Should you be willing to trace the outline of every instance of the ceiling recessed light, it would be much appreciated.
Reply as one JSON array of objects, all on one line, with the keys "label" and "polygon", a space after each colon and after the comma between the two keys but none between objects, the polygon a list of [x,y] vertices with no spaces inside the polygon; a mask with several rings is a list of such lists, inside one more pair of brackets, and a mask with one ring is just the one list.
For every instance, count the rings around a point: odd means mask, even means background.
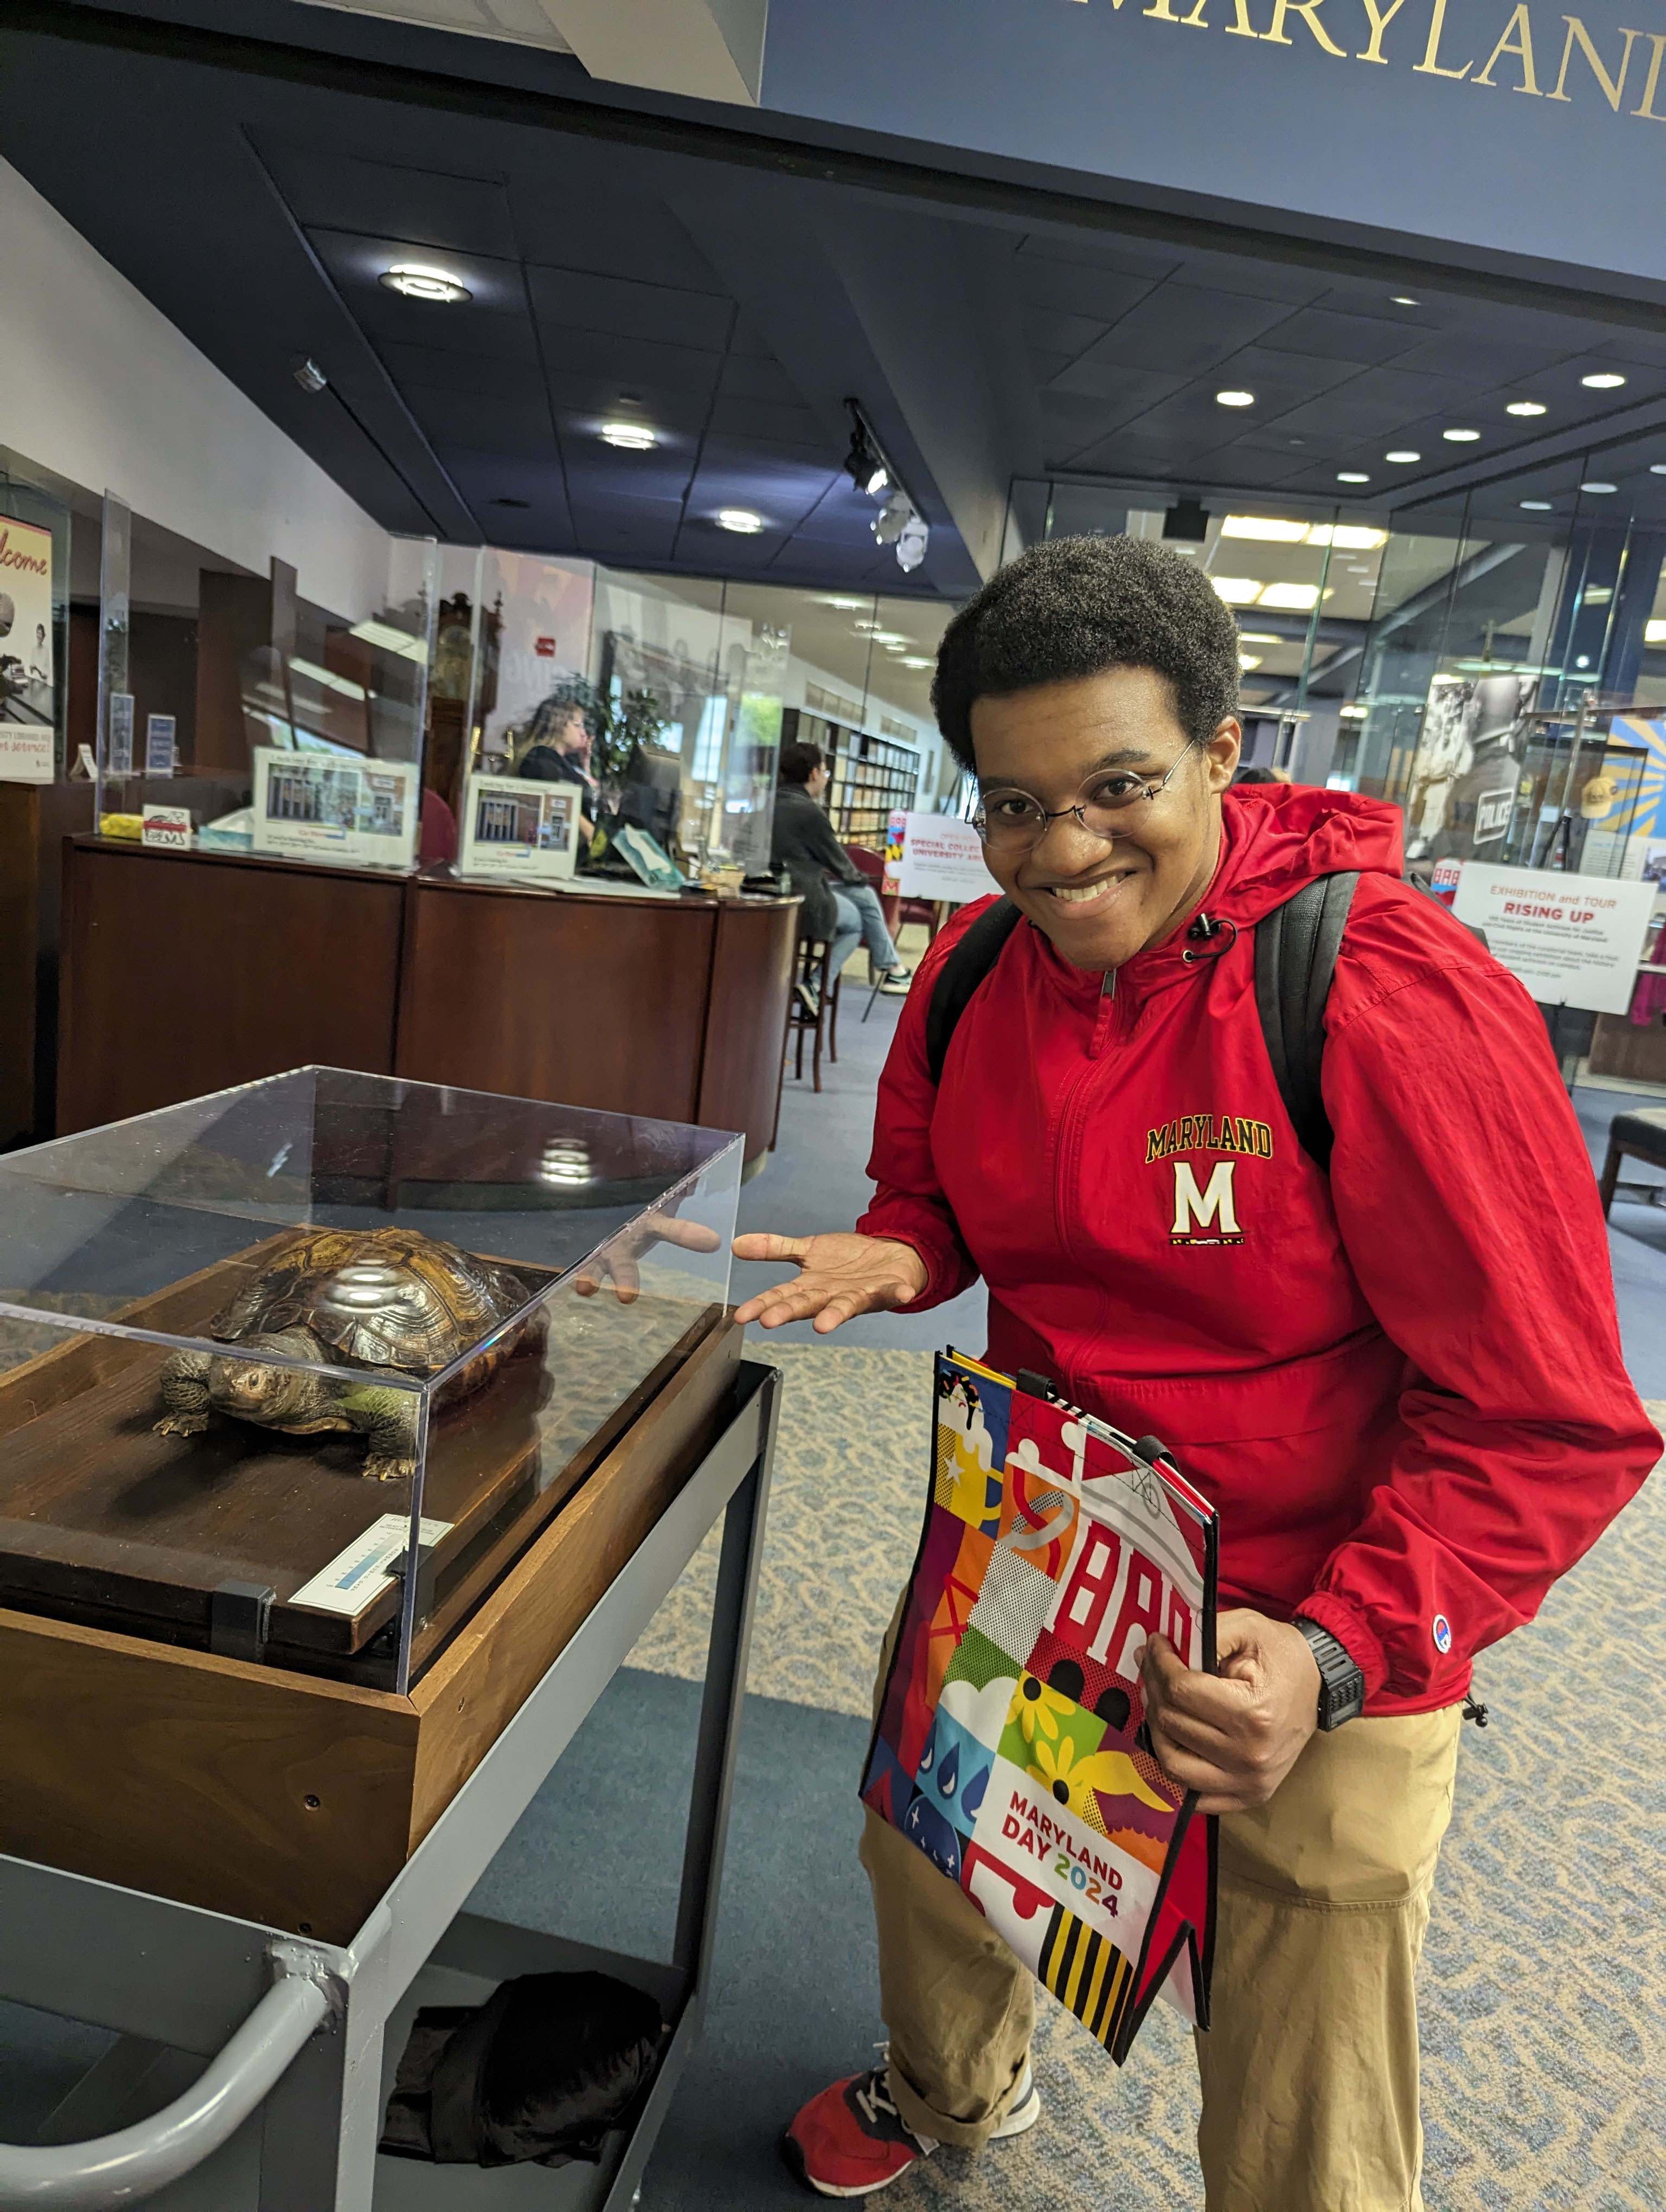
[{"label": "ceiling recessed light", "polygon": [[1276,543],[1298,544],[1308,535],[1308,525],[1300,521],[1280,518],[1229,514],[1222,521],[1219,531],[1222,537]]},{"label": "ceiling recessed light", "polygon": [[407,297],[429,303],[451,304],[469,301],[472,295],[467,287],[447,272],[428,265],[401,264],[392,266],[380,276],[381,285]]},{"label": "ceiling recessed light", "polygon": [[1384,531],[1359,525],[1338,525],[1314,524],[1305,531],[1305,541],[1310,544],[1332,545],[1344,551],[1368,551],[1376,550],[1386,543],[1388,533]]},{"label": "ceiling recessed light", "polygon": [[1343,471],[1337,474],[1336,481],[1342,483],[1353,484],[1365,484],[1370,483],[1369,474],[1357,471]]},{"label": "ceiling recessed light", "polygon": [[1391,295],[1391,303],[1404,307],[1414,307],[1420,304],[1418,300],[1409,295]]},{"label": "ceiling recessed light", "polygon": [[1584,375],[1580,380],[1584,387],[1596,390],[1609,390],[1623,386],[1626,380],[1625,375],[1614,372],[1599,372]]},{"label": "ceiling recessed light", "polygon": [[1652,646],[1666,643],[1666,620],[1651,619],[1645,623],[1645,643]]},{"label": "ceiling recessed light", "polygon": [[1240,643],[1246,645],[1281,645],[1290,641],[1281,635],[1271,633],[1254,633],[1239,630]]},{"label": "ceiling recessed light", "polygon": [[1666,463],[1650,465],[1649,473],[1659,475],[1666,475]]},{"label": "ceiling recessed light", "polygon": [[1218,404],[1234,409],[1248,407],[1254,404],[1255,395],[1248,391],[1235,389],[1219,391],[1214,397]]},{"label": "ceiling recessed light", "polygon": [[1249,672],[1258,668],[1262,664],[1261,656],[1240,652],[1238,658],[1241,671]]},{"label": "ceiling recessed light", "polygon": [[1267,585],[1261,592],[1258,604],[1266,608],[1295,611],[1310,611],[1318,603],[1320,593],[1317,585],[1287,582],[1274,582]]},{"label": "ceiling recessed light", "polygon": [[1548,410],[1544,404],[1529,400],[1520,400],[1507,404],[1505,412],[1514,417],[1535,417],[1542,416]]},{"label": "ceiling recessed light", "polygon": [[764,519],[754,511],[739,507],[726,507],[718,511],[715,518],[718,526],[733,533],[747,535],[758,534],[764,527]]},{"label": "ceiling recessed light", "polygon": [[1421,456],[1419,452],[1408,449],[1395,449],[1386,453],[1385,459],[1391,464],[1413,464],[1420,460]]},{"label": "ceiling recessed light", "polygon": [[634,451],[648,451],[656,447],[659,435],[652,428],[639,422],[616,420],[603,422],[599,433],[601,440],[614,447]]},{"label": "ceiling recessed light", "polygon": [[1456,443],[1468,443],[1478,441],[1481,434],[1474,428],[1455,428],[1444,430],[1442,435],[1445,441]]},{"label": "ceiling recessed light", "polygon": [[1591,480],[1582,483],[1579,488],[1583,493],[1593,495],[1608,495],[1615,492],[1617,486],[1613,483],[1598,480]]},{"label": "ceiling recessed light", "polygon": [[917,655],[908,655],[903,657],[902,663],[903,666],[916,670],[922,670],[933,667],[934,664],[930,657]]},{"label": "ceiling recessed light", "polygon": [[1262,587],[1260,580],[1243,577],[1212,576],[1209,580],[1217,595],[1228,605],[1246,605],[1255,603]]},{"label": "ceiling recessed light", "polygon": [[1548,501],[1535,500],[1524,500],[1519,502],[1520,507],[1524,511],[1548,513],[1552,511],[1552,502]]}]

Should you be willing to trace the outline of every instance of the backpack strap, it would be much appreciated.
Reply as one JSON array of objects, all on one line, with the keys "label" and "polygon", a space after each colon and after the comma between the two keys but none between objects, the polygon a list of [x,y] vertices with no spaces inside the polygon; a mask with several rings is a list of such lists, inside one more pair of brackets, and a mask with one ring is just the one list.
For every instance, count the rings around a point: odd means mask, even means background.
[{"label": "backpack strap", "polygon": [[995,963],[1021,917],[1016,904],[1003,896],[976,919],[953,947],[938,973],[927,1013],[926,1037],[928,1067],[933,1085],[939,1085],[949,1044],[959,1020],[975,993]]},{"label": "backpack strap", "polygon": [[[1315,879],[1262,919],[1255,928],[1256,994],[1263,1034],[1280,1094],[1304,1149],[1322,1168],[1328,1168],[1334,1139],[1320,1087],[1326,1003],[1359,873],[1347,872]],[[1021,916],[1016,906],[1002,896],[973,922],[949,954],[936,978],[927,1014],[926,1036],[928,1068],[933,1085],[939,1084],[951,1038],[970,999],[994,967]]]},{"label": "backpack strap", "polygon": [[1256,994],[1262,1030],[1278,1090],[1303,1148],[1322,1168],[1328,1169],[1335,1137],[1322,1104],[1320,1076],[1324,1042],[1325,1007],[1359,873],[1345,872],[1314,879],[1255,925]]}]

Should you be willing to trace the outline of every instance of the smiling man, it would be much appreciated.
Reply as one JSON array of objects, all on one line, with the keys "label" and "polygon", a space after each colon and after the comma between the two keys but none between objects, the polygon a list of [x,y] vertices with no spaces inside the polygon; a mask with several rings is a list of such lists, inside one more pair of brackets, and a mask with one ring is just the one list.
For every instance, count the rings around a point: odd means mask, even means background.
[{"label": "smiling man", "polygon": [[[1018,920],[965,1004],[934,1079],[927,1010],[978,908],[939,937],[903,1010],[880,1091],[870,1209],[854,1234],[737,1239],[741,1258],[797,1261],[800,1273],[739,1309],[767,1327],[812,1315],[819,1331],[863,1311],[951,1298],[981,1274],[989,1288],[989,1360],[1049,1375],[1067,1397],[1132,1432],[1160,1434],[1221,1514],[1219,1674],[1190,1673],[1160,1637],[1147,1644],[1138,1686],[1164,1770],[1222,1818],[1213,2028],[1196,2039],[1204,2100],[1199,2142],[1209,2212],[1406,2212],[1422,2204],[1414,1980],[1474,1654],[1522,1624],[1639,1486],[1660,1449],[1623,1369],[1595,1180],[1537,1012],[1517,982],[1440,906],[1401,882],[1398,811],[1351,794],[1271,785],[1228,793],[1238,753],[1237,629],[1204,575],[1168,550],[1125,538],[1049,542],[1002,571],[948,628],[933,694],[945,738],[979,779],[987,859]],[[944,2141],[973,2148],[1030,2128],[1041,2110],[1029,2069],[1033,1984],[977,1910],[903,1837],[869,1813],[861,1851],[874,1891],[889,2059],[813,2098],[787,2130],[791,2160],[823,2195],[869,2194]],[[1275,1078],[1256,1000],[1256,927],[1317,877],[1360,872],[1325,1010],[1322,1094],[1335,1145],[1299,1139]]]}]

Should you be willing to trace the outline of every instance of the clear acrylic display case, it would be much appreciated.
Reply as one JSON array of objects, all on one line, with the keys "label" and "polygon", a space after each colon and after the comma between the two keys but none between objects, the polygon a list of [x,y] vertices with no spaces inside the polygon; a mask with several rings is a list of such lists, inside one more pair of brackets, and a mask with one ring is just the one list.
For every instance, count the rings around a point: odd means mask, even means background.
[{"label": "clear acrylic display case", "polygon": [[0,1176],[0,1607],[403,1693],[725,1312],[743,1146],[722,1132],[323,1068],[307,1068],[5,1156]]}]

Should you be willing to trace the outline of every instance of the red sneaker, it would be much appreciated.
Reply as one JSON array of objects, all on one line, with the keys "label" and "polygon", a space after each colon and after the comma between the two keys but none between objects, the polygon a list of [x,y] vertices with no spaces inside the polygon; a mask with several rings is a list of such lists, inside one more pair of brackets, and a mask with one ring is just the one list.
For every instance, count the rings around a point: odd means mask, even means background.
[{"label": "red sneaker", "polygon": [[[888,2067],[883,2063],[830,2086],[801,2108],[782,2138],[782,2153],[792,2169],[818,2193],[834,2197],[861,2197],[885,2187],[938,2147],[935,2139],[913,2133],[902,2121],[888,2087]],[[1039,2118],[1040,2101],[1027,2067],[1014,2104],[994,2132],[994,2140],[1025,2132]]]}]

